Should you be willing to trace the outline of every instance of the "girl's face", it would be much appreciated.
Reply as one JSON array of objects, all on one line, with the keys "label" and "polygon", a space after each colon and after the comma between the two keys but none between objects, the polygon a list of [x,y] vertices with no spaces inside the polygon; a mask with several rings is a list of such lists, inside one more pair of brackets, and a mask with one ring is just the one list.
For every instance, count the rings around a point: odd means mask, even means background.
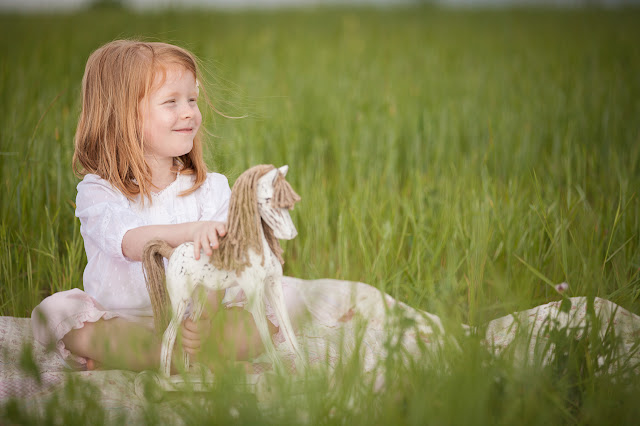
[{"label": "girl's face", "polygon": [[153,89],[141,102],[140,107],[142,114],[145,158],[161,164],[173,165],[173,159],[190,152],[193,147],[193,140],[201,124],[202,117],[197,104],[198,90],[195,77],[190,71],[178,66],[166,69],[166,77],[162,85],[158,85],[161,75],[156,74]]}]

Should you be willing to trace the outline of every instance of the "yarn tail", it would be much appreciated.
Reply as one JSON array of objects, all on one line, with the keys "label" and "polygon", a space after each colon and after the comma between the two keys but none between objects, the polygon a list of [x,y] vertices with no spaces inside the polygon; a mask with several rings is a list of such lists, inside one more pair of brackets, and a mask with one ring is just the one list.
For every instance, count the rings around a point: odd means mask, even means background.
[{"label": "yarn tail", "polygon": [[165,275],[164,258],[169,258],[173,252],[173,248],[169,244],[162,240],[151,240],[145,246],[143,250],[142,263],[147,289],[151,300],[154,317],[155,329],[157,333],[162,333],[168,326],[170,319],[170,305],[165,283]]}]

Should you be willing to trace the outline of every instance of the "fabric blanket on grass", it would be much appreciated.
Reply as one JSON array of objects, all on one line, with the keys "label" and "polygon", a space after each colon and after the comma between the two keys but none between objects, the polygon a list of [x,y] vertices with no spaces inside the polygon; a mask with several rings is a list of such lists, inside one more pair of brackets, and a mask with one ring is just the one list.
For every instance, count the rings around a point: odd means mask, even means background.
[{"label": "fabric blanket on grass", "polygon": [[[310,365],[321,363],[331,368],[345,352],[359,350],[364,370],[371,370],[386,356],[385,349],[390,330],[397,330],[389,320],[389,312],[400,313],[403,318],[411,318],[413,326],[399,333],[399,343],[410,353],[419,353],[420,349],[440,346],[445,332],[437,316],[416,310],[365,284],[330,280],[300,281],[303,298],[311,315],[311,322],[297,333],[308,354]],[[34,342],[29,318],[0,317],[0,406],[15,398],[35,412],[45,410],[47,404],[70,380],[91,383],[95,393],[90,397],[99,402],[108,417],[105,421],[127,418],[127,422],[144,421],[146,400],[136,385],[137,373],[119,370],[95,371],[72,371],[56,353]],[[518,345],[516,357],[524,362],[540,358],[540,352],[551,349],[546,341],[554,330],[575,330],[574,339],[584,332],[590,308],[600,318],[598,334],[603,335],[613,330],[620,343],[618,348],[622,359],[637,367],[640,363],[640,318],[609,301],[596,298],[591,306],[583,296],[543,305],[491,321],[486,325],[485,344],[489,350],[499,353],[515,346],[519,336],[527,336],[525,345]],[[260,382],[270,370],[265,364],[265,359],[259,358],[253,362],[253,374],[247,375],[248,391],[254,393],[258,402],[269,398]],[[276,335],[274,338],[278,352],[293,366],[293,354],[288,353],[288,346]],[[170,401],[154,408],[164,421],[175,415]]]}]

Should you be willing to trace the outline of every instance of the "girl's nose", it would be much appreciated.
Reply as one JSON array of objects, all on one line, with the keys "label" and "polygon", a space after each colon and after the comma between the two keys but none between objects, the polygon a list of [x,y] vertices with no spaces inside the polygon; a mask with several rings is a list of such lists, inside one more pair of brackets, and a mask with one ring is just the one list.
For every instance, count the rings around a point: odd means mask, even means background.
[{"label": "girl's nose", "polygon": [[186,104],[188,105],[183,106],[181,113],[181,117],[185,119],[187,119],[193,117],[194,112],[190,105]]}]

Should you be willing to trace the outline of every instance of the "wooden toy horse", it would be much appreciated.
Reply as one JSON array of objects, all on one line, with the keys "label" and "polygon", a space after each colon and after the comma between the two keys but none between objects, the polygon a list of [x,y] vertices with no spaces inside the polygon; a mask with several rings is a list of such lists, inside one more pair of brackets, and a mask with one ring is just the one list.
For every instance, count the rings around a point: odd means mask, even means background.
[{"label": "wooden toy horse", "polygon": [[[155,240],[148,243],[144,250],[143,263],[148,289],[152,303],[157,331],[166,328],[163,337],[161,355],[161,371],[167,378],[170,374],[171,359],[177,331],[185,315],[189,302],[193,299],[191,318],[195,321],[200,317],[203,307],[202,297],[192,297],[197,286],[215,290],[225,289],[237,283],[243,290],[247,300],[246,309],[252,314],[267,353],[277,370],[282,370],[282,362],[277,353],[269,333],[264,303],[265,293],[275,313],[284,337],[295,355],[297,368],[304,368],[306,363],[298,344],[286,308],[281,285],[282,269],[282,250],[277,239],[292,239],[298,234],[288,212],[300,198],[285,179],[289,166],[284,166],[278,169],[270,165],[260,165],[247,170],[236,180],[231,194],[226,235],[220,239],[219,247],[210,258],[204,254],[195,261],[193,243],[185,243],[173,249],[164,241]],[[164,257],[169,258],[166,274],[166,288],[164,277]],[[183,352],[185,368],[189,366],[187,354]],[[169,323],[168,301],[171,306],[171,319]]]}]

